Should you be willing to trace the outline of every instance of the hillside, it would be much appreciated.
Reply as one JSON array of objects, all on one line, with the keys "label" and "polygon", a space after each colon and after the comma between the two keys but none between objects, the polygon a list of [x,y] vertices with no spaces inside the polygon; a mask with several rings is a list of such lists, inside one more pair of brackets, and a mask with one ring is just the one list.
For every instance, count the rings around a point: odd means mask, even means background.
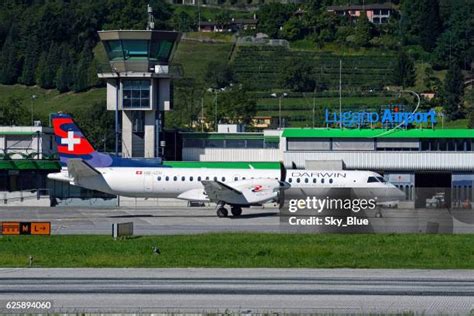
[{"label": "hillside", "polygon": [[[394,60],[393,56],[355,55],[338,56],[330,53],[259,46],[241,46],[235,51],[231,62],[229,58],[232,50],[232,44],[229,39],[221,36],[220,41],[213,42],[188,39],[180,42],[173,62],[182,65],[184,72],[184,80],[191,80],[205,87],[205,73],[209,63],[216,60],[226,61],[232,64],[239,82],[245,83],[255,91],[257,99],[257,116],[278,116],[278,99],[271,97],[272,91],[284,91],[279,78],[283,65],[294,60],[308,59],[320,72],[314,74],[318,81],[327,83],[327,90],[315,94],[311,92],[303,93],[288,92],[289,96],[282,100],[282,115],[291,126],[312,126],[314,104],[316,126],[323,126],[322,117],[324,109],[338,107],[339,59],[343,62],[342,81],[343,91],[342,106],[346,109],[378,109],[382,105],[395,102],[395,95],[385,94],[380,91],[381,87],[390,84],[390,68]],[[101,102],[105,102],[106,94],[105,88],[94,88],[85,92],[76,93],[72,92],[60,93],[54,89],[42,89],[36,86],[30,87],[19,85],[0,85],[0,104],[4,104],[9,97],[20,98],[29,113],[32,104],[35,118],[47,122],[49,113],[59,111],[75,113],[88,106]],[[444,127],[466,127],[467,119],[450,123]],[[213,95],[208,93],[204,95],[204,105],[212,105],[214,101]],[[100,43],[94,51],[99,58],[103,60],[103,50]],[[186,37],[202,38],[209,35],[193,33]],[[419,66],[416,70],[422,73],[417,77],[423,76],[423,67]],[[378,92],[369,92],[370,89],[378,89]],[[32,101],[32,95],[37,95],[36,99]],[[423,85],[420,78],[418,84]]]}]

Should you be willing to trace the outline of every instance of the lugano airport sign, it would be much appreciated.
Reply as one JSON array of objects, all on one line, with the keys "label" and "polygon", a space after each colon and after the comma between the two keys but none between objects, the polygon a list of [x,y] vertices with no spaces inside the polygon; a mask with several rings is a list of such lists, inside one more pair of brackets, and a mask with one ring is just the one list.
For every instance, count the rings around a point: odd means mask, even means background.
[{"label": "lugano airport sign", "polygon": [[429,123],[433,124],[437,123],[436,113],[433,109],[427,112],[403,112],[389,109],[385,109],[381,114],[377,112],[369,112],[359,111],[361,112],[349,111],[339,112],[333,111],[332,113],[329,109],[325,109],[325,120],[326,124],[334,124],[341,125],[345,127],[349,127],[373,124],[379,123],[386,124],[401,124],[406,126],[412,123]]}]

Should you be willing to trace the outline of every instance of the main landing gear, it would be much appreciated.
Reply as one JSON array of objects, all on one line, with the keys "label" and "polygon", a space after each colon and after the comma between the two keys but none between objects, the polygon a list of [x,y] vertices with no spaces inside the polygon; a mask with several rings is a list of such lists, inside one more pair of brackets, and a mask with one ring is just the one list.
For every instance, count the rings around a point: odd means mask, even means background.
[{"label": "main landing gear", "polygon": [[242,208],[238,206],[232,206],[231,208],[231,212],[234,217],[237,217],[241,215],[242,213]]},{"label": "main landing gear", "polygon": [[[217,204],[216,213],[219,218],[226,217],[228,216],[228,210],[223,206],[226,204],[220,203]],[[242,208],[239,206],[231,206],[231,212],[234,217],[237,217],[241,215],[242,213]]]}]

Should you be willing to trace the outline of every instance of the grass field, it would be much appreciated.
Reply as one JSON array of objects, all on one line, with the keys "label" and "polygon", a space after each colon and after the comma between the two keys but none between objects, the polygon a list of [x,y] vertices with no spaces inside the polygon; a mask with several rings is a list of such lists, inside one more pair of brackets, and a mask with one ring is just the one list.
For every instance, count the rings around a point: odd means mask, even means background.
[{"label": "grass field", "polygon": [[179,45],[174,58],[174,63],[181,64],[184,70],[184,77],[189,78],[193,78],[197,80],[203,80],[208,64],[213,61],[227,61],[232,47],[232,43],[204,43],[196,41],[186,40],[182,40]]},{"label": "grass field", "polygon": [[[54,112],[61,111],[68,113],[73,113],[78,109],[99,102],[106,100],[106,88],[92,89],[86,92],[78,93],[74,93],[72,92],[60,94],[57,90],[47,90],[34,86],[35,87],[30,87],[19,85],[10,86],[0,85],[0,105],[6,101],[10,97],[17,97],[22,99],[23,104],[29,112],[33,104],[34,118],[43,121],[43,125],[47,125],[47,122],[49,114]],[[37,97],[33,102],[32,95],[36,95]]]},{"label": "grass field", "polygon": [[[474,253],[472,249],[474,235],[370,234],[345,235],[341,234],[288,234],[227,233],[221,234],[139,237],[115,241],[110,236],[60,236],[40,237],[22,236],[18,237],[8,236],[0,237],[0,267],[27,267],[29,255],[33,256],[33,266],[38,267],[226,267],[230,268],[247,267],[312,268],[397,268],[470,269],[474,268]],[[154,246],[159,247],[161,255],[154,254],[152,250]]]}]

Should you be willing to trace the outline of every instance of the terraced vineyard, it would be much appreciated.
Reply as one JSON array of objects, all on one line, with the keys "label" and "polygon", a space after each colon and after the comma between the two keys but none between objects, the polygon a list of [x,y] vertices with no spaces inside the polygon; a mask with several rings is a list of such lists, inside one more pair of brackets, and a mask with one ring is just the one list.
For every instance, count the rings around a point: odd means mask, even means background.
[{"label": "terraced vineyard", "polygon": [[389,55],[345,56],[339,56],[329,53],[318,53],[310,51],[295,51],[283,47],[261,46],[239,46],[233,61],[238,82],[247,84],[251,89],[258,91],[282,89],[281,75],[288,64],[299,59],[306,60],[313,64],[314,76],[318,84],[322,84],[327,90],[337,90],[339,85],[339,61],[342,60],[342,86],[344,91],[366,91],[372,89],[380,90],[384,86],[392,84],[391,71],[395,58]]}]

